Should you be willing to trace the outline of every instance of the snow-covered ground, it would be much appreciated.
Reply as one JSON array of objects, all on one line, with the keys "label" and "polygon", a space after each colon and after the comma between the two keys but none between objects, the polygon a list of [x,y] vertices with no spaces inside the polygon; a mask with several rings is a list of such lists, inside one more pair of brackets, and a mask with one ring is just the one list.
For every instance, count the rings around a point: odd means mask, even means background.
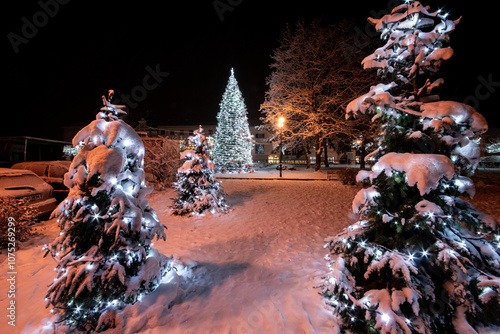
[{"label": "snow-covered ground", "polygon": [[[271,165],[267,167],[256,167],[252,173],[234,173],[216,174],[216,177],[223,179],[229,179],[227,178],[236,179],[280,179],[279,170],[276,165]],[[323,170],[315,172],[314,168],[307,169],[304,165],[300,165],[282,164],[287,168],[293,167],[296,170],[283,170],[281,179],[320,180],[327,180],[327,172]],[[342,165],[335,165],[335,167],[352,167],[354,166]]]},{"label": "snow-covered ground", "polygon": [[[316,287],[326,270],[324,238],[335,234],[351,223],[349,215],[352,200],[360,186],[346,186],[337,181],[245,180],[223,179],[223,186],[232,209],[228,214],[187,217],[170,216],[170,208],[173,190],[152,193],[150,203],[167,227],[167,241],[156,241],[154,247],[166,255],[172,254],[178,270],[168,276],[155,292],[134,305],[125,307],[116,328],[105,333],[330,333],[331,320]],[[7,324],[7,266],[6,253],[0,254],[0,308],[5,314],[0,324],[0,333],[52,333],[53,318],[43,302],[48,283],[55,277],[55,262],[49,257],[43,258],[42,245],[51,241],[59,232],[54,221],[40,223],[40,235],[23,244],[16,254],[16,328]],[[488,175],[478,183],[477,195],[473,203],[480,209],[500,220],[500,189],[499,174]],[[327,174],[299,170],[303,177],[308,174],[312,177]],[[292,175],[292,171],[284,171],[284,175]],[[245,175],[257,177],[258,172]],[[268,174],[279,173],[274,169]]]}]

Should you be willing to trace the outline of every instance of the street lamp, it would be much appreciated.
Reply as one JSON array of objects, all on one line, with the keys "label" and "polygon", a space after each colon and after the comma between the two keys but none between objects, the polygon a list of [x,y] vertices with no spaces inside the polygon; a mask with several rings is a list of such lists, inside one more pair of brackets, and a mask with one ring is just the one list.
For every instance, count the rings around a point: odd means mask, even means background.
[{"label": "street lamp", "polygon": [[284,121],[285,121],[284,117],[280,117],[278,120],[278,126],[280,130],[280,146],[279,144],[280,150],[279,164],[280,174],[280,179],[282,176],[282,157],[283,153],[282,146],[282,130],[284,125]]}]

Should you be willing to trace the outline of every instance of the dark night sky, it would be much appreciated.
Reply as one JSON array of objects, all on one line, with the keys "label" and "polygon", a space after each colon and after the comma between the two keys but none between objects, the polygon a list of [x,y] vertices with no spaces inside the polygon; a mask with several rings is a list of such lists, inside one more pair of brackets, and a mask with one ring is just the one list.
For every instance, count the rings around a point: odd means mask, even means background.
[{"label": "dark night sky", "polygon": [[[348,1],[340,5],[338,1],[301,1],[219,0],[220,2],[238,4],[233,10],[224,12],[222,22],[213,6],[214,1],[133,1],[72,1],[59,5],[57,12],[40,25],[37,32],[15,52],[7,36],[9,32],[22,36],[23,17],[33,24],[34,17],[43,19],[39,1],[22,1],[6,3],[4,45],[6,74],[3,111],[0,136],[23,135],[62,139],[61,126],[89,124],[101,105],[101,96],[109,89],[115,89],[115,97],[140,91],[148,68],[170,73],[156,85],[152,79],[148,82],[153,88],[130,108],[127,121],[134,126],[140,117],[145,117],[150,125],[187,124],[215,124],[218,105],[227,82],[230,67],[235,67],[235,73],[247,105],[250,120],[255,124],[259,116],[259,106],[263,102],[272,50],[278,46],[277,41],[287,22],[294,24],[298,19],[322,18],[325,23],[332,23],[344,18],[354,18],[358,27],[363,31],[371,11],[387,10],[389,1],[372,0]],[[463,20],[451,39],[456,53],[443,69],[446,80],[445,89],[441,97],[462,102],[469,96],[474,96],[477,88],[481,83],[478,76],[498,82],[493,94],[480,86],[479,111],[487,117],[491,127],[499,127],[496,102],[500,96],[500,74],[498,61],[495,12],[469,2],[447,1],[430,0],[422,3],[450,11],[451,19],[463,15]],[[42,3],[53,3],[57,0],[41,0]]]}]

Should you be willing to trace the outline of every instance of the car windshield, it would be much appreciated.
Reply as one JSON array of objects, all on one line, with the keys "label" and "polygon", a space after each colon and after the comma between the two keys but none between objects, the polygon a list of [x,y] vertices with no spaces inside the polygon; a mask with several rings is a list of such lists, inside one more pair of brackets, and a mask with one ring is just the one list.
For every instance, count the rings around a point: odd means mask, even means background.
[{"label": "car windshield", "polygon": [[5,176],[0,176],[0,189],[4,189],[13,187],[26,186],[34,186],[39,185],[44,183],[44,181],[38,177],[34,175],[23,175],[13,176],[11,175],[7,176],[3,175]]}]

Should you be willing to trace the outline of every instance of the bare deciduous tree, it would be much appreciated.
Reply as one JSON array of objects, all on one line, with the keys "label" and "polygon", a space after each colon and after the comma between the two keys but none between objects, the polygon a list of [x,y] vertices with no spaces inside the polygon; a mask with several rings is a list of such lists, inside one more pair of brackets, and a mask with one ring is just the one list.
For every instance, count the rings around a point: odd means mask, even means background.
[{"label": "bare deciduous tree", "polygon": [[310,162],[307,153],[310,146],[315,146],[316,170],[320,169],[321,155],[327,139],[333,139],[337,135],[353,135],[353,129],[357,121],[345,119],[345,107],[352,98],[369,87],[371,75],[363,71],[358,60],[363,57],[361,53],[349,61],[344,58],[344,46],[353,42],[355,36],[351,25],[345,22],[330,26],[323,26],[316,20],[309,24],[300,21],[293,27],[287,26],[281,39],[281,44],[271,56],[274,61],[271,65],[272,73],[267,79],[268,89],[264,102],[260,107],[264,115],[263,120],[266,128],[278,134],[277,123],[279,117],[284,117],[286,121],[283,138],[289,148],[293,148],[306,153],[306,159]]}]

